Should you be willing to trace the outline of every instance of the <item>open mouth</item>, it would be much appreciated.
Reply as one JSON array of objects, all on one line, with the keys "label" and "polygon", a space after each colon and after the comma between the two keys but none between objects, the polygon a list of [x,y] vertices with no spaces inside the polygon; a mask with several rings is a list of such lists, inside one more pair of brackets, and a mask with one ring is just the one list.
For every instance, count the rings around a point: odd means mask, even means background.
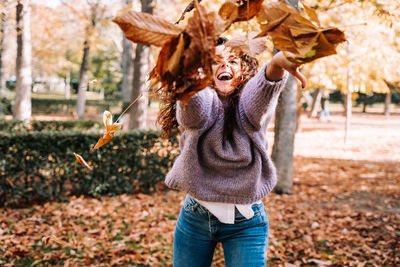
[{"label": "open mouth", "polygon": [[227,81],[232,79],[233,78],[232,74],[231,74],[227,72],[223,72],[217,76],[217,79],[221,81]]}]

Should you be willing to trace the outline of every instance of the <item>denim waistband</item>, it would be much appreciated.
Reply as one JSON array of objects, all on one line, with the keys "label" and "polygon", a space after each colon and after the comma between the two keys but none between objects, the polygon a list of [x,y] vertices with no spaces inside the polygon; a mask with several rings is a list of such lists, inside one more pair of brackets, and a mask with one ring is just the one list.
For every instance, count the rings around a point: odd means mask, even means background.
[{"label": "denim waistband", "polygon": [[[187,208],[185,209],[189,209],[193,210],[196,208],[200,208],[198,209],[204,212],[209,212],[207,208],[202,205],[194,198],[188,194],[187,194],[185,199],[184,202],[183,206]],[[260,211],[260,209],[264,208],[262,201],[261,200],[258,202],[251,205],[253,206],[251,206],[254,212],[255,213],[256,213]],[[235,213],[239,212],[237,211],[239,210],[235,209]]]}]

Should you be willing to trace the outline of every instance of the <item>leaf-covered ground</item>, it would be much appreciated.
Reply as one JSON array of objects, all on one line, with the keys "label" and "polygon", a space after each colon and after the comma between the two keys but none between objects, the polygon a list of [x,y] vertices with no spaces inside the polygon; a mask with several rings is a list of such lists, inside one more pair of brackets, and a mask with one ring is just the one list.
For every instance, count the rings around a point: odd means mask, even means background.
[{"label": "leaf-covered ground", "polygon": [[[400,148],[400,115],[393,115],[389,120],[382,116],[354,114],[348,145],[344,143],[344,118],[339,115],[332,116],[331,122],[322,122],[302,117],[301,126],[296,137],[294,171],[294,191],[292,195],[271,194],[264,199],[270,221],[269,266],[396,266],[400,266]],[[162,191],[153,195],[135,194],[100,199],[86,198],[71,198],[65,203],[48,203],[18,209],[2,208],[0,214],[0,266],[43,266],[48,265],[71,266],[171,266],[173,231],[184,193],[172,191]],[[214,266],[224,266],[223,253],[219,250],[215,254]]]}]

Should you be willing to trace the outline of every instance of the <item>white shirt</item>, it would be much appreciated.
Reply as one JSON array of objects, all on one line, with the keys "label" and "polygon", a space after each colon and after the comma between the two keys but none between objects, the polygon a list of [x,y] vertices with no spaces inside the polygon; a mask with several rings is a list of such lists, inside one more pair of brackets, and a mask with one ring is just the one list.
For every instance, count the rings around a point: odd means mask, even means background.
[{"label": "white shirt", "polygon": [[247,219],[251,219],[254,215],[254,212],[252,208],[252,204],[261,204],[261,199],[257,202],[250,204],[245,204],[245,205],[229,203],[215,202],[202,201],[192,197],[194,199],[203,206],[207,209],[216,217],[217,217],[220,222],[227,224],[234,224],[235,218],[235,206],[241,214]]}]

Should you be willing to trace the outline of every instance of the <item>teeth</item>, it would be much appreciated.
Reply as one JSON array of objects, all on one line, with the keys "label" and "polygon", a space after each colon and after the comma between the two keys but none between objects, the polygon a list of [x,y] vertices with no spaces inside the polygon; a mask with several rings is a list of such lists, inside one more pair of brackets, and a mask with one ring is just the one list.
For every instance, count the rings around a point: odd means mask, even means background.
[{"label": "teeth", "polygon": [[220,80],[228,80],[232,79],[232,75],[228,73],[221,73],[217,78]]}]

